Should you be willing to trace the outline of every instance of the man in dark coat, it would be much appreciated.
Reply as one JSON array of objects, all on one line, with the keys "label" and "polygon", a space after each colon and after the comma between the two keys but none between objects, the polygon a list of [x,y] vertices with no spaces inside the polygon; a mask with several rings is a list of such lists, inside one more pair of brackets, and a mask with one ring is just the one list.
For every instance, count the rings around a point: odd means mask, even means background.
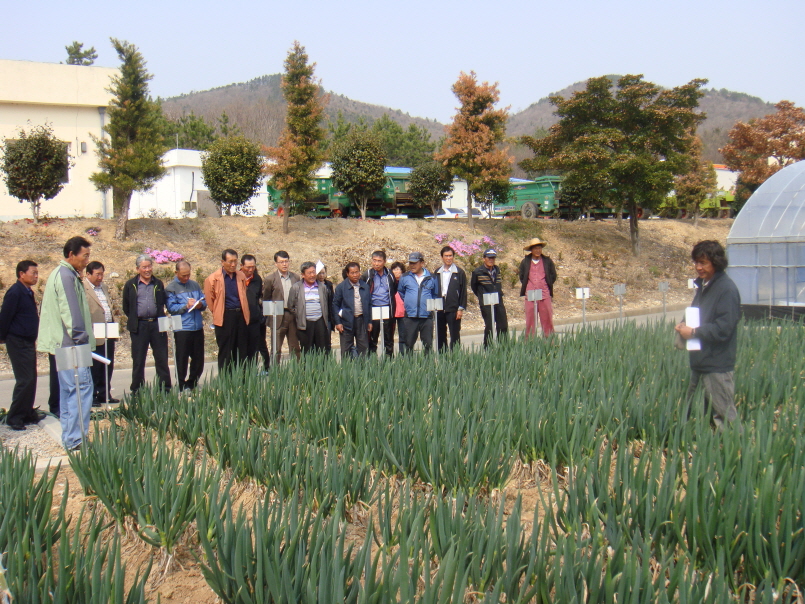
[{"label": "man in dark coat", "polygon": [[688,391],[688,405],[692,399],[700,383],[705,387],[705,405],[711,409],[713,421],[722,430],[725,424],[737,421],[738,417],[734,399],[734,369],[737,352],[737,327],[741,313],[740,295],[735,284],[725,272],[728,263],[724,249],[717,241],[701,241],[694,246],[691,254],[698,277],[695,281],[696,291],[691,306],[699,308],[699,318],[697,326],[680,323],[674,329],[688,342],[691,376]]},{"label": "man in dark coat", "polygon": [[17,282],[12,285],[5,294],[0,312],[0,343],[5,343],[16,382],[6,420],[7,425],[13,430],[25,430],[25,425],[37,423],[45,416],[34,409],[37,378],[36,342],[39,326],[39,315],[32,287],[38,282],[38,264],[30,260],[22,260],[16,267]]}]

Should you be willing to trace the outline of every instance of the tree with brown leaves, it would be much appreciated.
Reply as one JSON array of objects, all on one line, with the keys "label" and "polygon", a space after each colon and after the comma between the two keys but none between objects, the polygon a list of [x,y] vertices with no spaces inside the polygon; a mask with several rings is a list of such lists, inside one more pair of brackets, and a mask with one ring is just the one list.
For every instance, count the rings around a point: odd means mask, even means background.
[{"label": "tree with brown leaves", "polygon": [[678,176],[675,180],[674,189],[679,207],[684,207],[694,215],[694,226],[698,226],[698,221],[701,214],[701,205],[707,199],[715,195],[717,191],[717,177],[711,162],[703,161],[702,154],[703,145],[701,139],[697,136],[693,135],[691,140],[688,163],[689,167],[688,171]]},{"label": "tree with brown leaves", "polygon": [[313,191],[315,171],[321,166],[323,159],[322,142],[325,137],[325,131],[321,124],[323,110],[327,100],[321,93],[318,80],[314,77],[315,63],[309,64],[305,48],[296,40],[284,63],[285,69],[282,79],[282,88],[287,107],[285,126],[277,146],[264,149],[265,155],[276,163],[267,167],[271,177],[270,184],[283,193],[283,233],[289,233],[289,215],[293,212],[298,212]]},{"label": "tree with brown leaves", "polygon": [[497,183],[507,183],[514,158],[509,155],[508,146],[503,145],[509,108],[494,109],[500,98],[497,84],[478,83],[474,71],[469,74],[462,72],[451,90],[461,102],[453,121],[446,129],[447,137],[440,151],[435,155],[435,159],[449,169],[452,174],[465,180],[468,186],[467,201],[468,225],[472,228],[473,221],[472,210],[474,197],[481,196]]},{"label": "tree with brown leaves", "polygon": [[777,112],[747,123],[737,122],[728,135],[730,142],[720,150],[729,168],[740,172],[739,182],[748,190],[743,193],[747,197],[772,175],[791,163],[805,159],[805,110],[786,100],[776,103]]}]

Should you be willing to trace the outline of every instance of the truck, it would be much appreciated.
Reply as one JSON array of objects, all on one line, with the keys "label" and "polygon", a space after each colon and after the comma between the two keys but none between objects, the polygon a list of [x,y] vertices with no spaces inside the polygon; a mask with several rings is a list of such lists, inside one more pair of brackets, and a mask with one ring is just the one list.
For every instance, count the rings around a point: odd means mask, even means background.
[{"label": "truck", "polygon": [[531,180],[511,178],[510,198],[506,204],[494,205],[492,211],[492,216],[513,216],[518,215],[524,218],[536,218],[541,214],[553,215],[560,210],[559,202],[561,198],[561,176],[544,176]]},{"label": "truck", "polygon": [[[408,189],[411,172],[411,168],[397,167],[386,167],[384,171],[385,175],[385,184],[368,203],[367,216],[378,217],[389,215],[406,215],[410,217],[422,217],[430,212],[430,207],[417,207]],[[305,202],[305,213],[310,216],[321,217],[337,217],[360,216],[360,210],[354,202],[333,183],[331,171],[328,166],[318,172],[315,178],[315,190]],[[269,199],[279,209],[277,213],[281,215],[282,191],[267,184]]]}]

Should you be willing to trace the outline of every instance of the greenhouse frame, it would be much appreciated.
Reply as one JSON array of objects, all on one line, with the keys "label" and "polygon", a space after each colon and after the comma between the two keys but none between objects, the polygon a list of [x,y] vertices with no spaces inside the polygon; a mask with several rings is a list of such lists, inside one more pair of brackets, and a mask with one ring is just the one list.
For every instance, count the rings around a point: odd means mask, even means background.
[{"label": "greenhouse frame", "polygon": [[784,168],[772,176],[758,188],[738,214],[727,238],[728,272],[740,291],[744,315],[752,318],[771,317],[805,319],[805,161],[800,161]]}]

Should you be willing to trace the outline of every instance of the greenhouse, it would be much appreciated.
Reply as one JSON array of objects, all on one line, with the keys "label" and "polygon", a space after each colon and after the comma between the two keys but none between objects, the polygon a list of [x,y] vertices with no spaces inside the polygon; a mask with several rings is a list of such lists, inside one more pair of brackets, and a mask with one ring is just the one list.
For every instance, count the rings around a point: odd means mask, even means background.
[{"label": "greenhouse", "polygon": [[736,218],[727,239],[727,250],[729,261],[728,273],[739,287],[745,316],[752,317],[780,317],[805,318],[805,161],[800,161],[781,170],[769,178],[749,199]]}]

